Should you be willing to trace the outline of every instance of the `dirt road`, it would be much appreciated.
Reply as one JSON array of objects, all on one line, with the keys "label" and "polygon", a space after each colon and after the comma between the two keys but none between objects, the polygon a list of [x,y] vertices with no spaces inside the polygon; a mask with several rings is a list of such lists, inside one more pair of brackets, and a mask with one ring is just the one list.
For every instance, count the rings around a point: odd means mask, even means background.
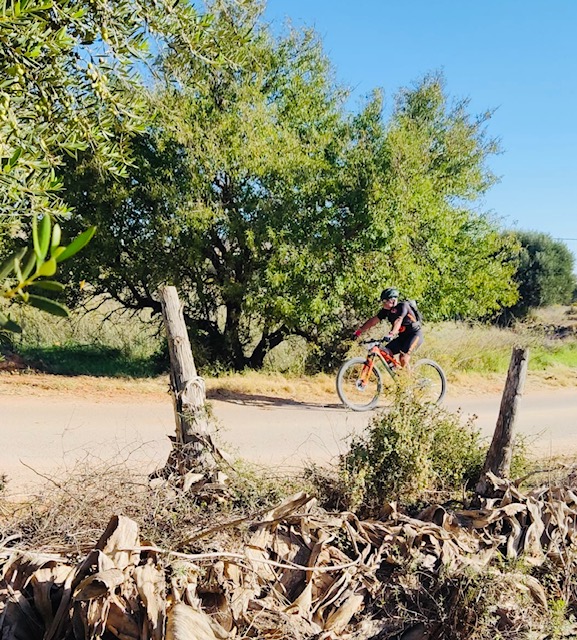
[{"label": "dirt road", "polygon": [[[0,396],[0,471],[8,474],[10,494],[37,489],[45,482],[39,474],[47,474],[55,478],[81,464],[100,462],[108,464],[121,460],[147,471],[161,467],[171,446],[168,438],[174,431],[171,399],[104,399],[96,401],[69,396],[48,397]],[[353,413],[336,404],[324,405],[282,401],[274,402],[226,401],[212,400],[212,407],[219,426],[219,440],[230,451],[248,460],[281,468],[301,467],[306,460],[327,461],[346,448],[348,435],[366,426],[371,414]],[[577,453],[577,391],[565,390],[526,394],[520,402],[517,430],[529,437],[534,452],[541,456]],[[464,416],[477,414],[476,424],[489,439],[492,435],[499,411],[500,395],[471,396],[449,399],[445,405],[452,410],[461,408]]]}]

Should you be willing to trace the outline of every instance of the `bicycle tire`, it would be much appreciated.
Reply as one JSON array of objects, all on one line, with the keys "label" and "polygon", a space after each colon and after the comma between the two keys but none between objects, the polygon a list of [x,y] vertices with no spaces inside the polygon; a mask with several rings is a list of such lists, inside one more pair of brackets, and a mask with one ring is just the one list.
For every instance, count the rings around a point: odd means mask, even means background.
[{"label": "bicycle tire", "polygon": [[338,371],[336,382],[337,393],[344,405],[354,411],[367,411],[373,409],[377,404],[382,387],[382,382],[381,375],[378,369],[374,365],[365,387],[361,389],[358,384],[363,369],[367,364],[367,359],[362,357],[357,357],[345,361]]},{"label": "bicycle tire", "polygon": [[442,369],[439,364],[432,360],[426,359],[421,359],[414,364],[412,368],[412,375],[416,377],[416,381],[413,385],[413,391],[416,398],[421,401],[437,404],[441,402],[446,394],[447,384],[446,377]]}]

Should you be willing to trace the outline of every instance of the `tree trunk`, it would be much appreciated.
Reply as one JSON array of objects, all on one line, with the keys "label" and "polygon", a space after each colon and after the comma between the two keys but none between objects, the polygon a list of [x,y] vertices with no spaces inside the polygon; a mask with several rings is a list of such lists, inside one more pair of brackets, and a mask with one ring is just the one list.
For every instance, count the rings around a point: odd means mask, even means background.
[{"label": "tree trunk", "polygon": [[492,493],[493,486],[489,474],[492,474],[500,478],[509,478],[513,447],[515,419],[519,400],[522,394],[527,371],[528,355],[528,350],[515,347],[512,353],[506,383],[501,402],[500,411],[492,441],[486,457],[482,473],[475,490],[479,495],[488,496]]},{"label": "tree trunk", "polygon": [[159,293],[168,342],[170,361],[170,382],[174,406],[176,426],[176,435],[173,439],[173,450],[166,465],[182,474],[192,470],[201,471],[212,469],[215,465],[214,454],[217,450],[212,441],[211,434],[212,430],[210,425],[206,408],[205,381],[197,375],[181,305],[176,288],[172,286],[166,286],[159,289]]},{"label": "tree trunk", "polygon": [[249,358],[248,363],[249,367],[253,369],[259,369],[263,367],[265,357],[269,351],[280,344],[285,338],[288,333],[284,325],[272,333],[269,333],[262,336]]}]

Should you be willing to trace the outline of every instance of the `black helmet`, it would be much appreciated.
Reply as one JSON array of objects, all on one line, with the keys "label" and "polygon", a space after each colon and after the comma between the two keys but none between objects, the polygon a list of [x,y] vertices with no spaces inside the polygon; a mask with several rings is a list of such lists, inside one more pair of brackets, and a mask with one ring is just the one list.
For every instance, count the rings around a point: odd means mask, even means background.
[{"label": "black helmet", "polygon": [[399,293],[398,289],[394,288],[386,288],[386,289],[382,291],[380,298],[381,301],[388,300],[393,298],[397,298],[399,297]]}]

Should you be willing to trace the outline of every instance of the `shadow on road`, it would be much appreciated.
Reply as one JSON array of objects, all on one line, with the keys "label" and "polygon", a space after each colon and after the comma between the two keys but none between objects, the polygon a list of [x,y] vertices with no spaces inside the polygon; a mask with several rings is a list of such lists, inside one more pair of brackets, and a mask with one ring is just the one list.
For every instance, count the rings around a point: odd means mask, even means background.
[{"label": "shadow on road", "polygon": [[268,395],[233,392],[217,388],[207,391],[207,399],[233,404],[260,407],[291,408],[304,408],[312,410],[341,410],[346,411],[346,408],[340,403],[301,401],[273,396]]}]

